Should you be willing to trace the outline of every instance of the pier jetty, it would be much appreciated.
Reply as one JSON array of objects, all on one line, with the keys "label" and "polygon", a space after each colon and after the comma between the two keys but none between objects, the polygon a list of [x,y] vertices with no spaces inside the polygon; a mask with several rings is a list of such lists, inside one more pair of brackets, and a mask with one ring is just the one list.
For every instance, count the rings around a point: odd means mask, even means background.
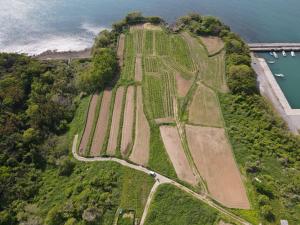
[{"label": "pier jetty", "polygon": [[248,44],[250,51],[256,52],[271,51],[300,51],[300,43],[248,43]]}]

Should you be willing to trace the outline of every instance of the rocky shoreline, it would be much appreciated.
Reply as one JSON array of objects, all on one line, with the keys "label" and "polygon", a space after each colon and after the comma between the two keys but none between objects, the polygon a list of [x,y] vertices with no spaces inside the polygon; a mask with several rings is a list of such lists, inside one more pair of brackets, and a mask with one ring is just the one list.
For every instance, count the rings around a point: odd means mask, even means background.
[{"label": "rocky shoreline", "polygon": [[92,48],[86,48],[86,49],[78,51],[63,51],[61,52],[49,50],[37,55],[33,56],[33,57],[38,59],[41,60],[53,60],[72,59],[78,59],[91,58],[91,56]]}]

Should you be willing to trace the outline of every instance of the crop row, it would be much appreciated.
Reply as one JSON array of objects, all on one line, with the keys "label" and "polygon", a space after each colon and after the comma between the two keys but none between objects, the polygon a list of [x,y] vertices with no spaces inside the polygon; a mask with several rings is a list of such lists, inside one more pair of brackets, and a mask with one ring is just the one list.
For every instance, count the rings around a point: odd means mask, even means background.
[{"label": "crop row", "polygon": [[169,73],[165,71],[162,75],[162,78],[164,86],[164,102],[165,116],[171,117],[174,113],[173,102],[175,95],[174,96],[175,90],[174,91],[175,85],[175,80],[173,76],[173,74],[169,74]]},{"label": "crop row", "polygon": [[132,32],[134,36],[134,43],[136,51],[137,54],[141,54],[142,52],[143,47],[144,31],[142,29],[139,29],[135,30]]},{"label": "crop row", "polygon": [[154,118],[160,118],[164,117],[164,112],[163,93],[163,87],[162,80],[159,78],[150,75],[146,75],[144,78],[145,82],[145,93],[144,91],[145,95],[146,106],[148,106],[148,110],[151,114],[153,119]]},{"label": "crop row", "polygon": [[144,57],[143,59],[143,63],[145,71],[147,72],[156,73],[154,72],[159,72],[159,69],[161,65],[160,64],[160,60],[156,57]]},{"label": "crop row", "polygon": [[189,48],[186,42],[180,36],[176,35],[175,35],[170,38],[170,41],[172,48],[170,48],[170,55],[175,61],[177,63],[184,67],[185,67],[185,69],[191,72],[192,72],[195,70],[195,66],[193,62]]},{"label": "crop row", "polygon": [[143,54],[150,55],[154,54],[153,53],[153,49],[154,45],[153,47],[154,38],[153,31],[149,31],[147,30],[145,31],[144,40],[144,45]]},{"label": "crop row", "polygon": [[135,63],[135,52],[134,41],[134,37],[132,33],[128,33],[125,37],[125,44],[124,61],[124,65],[122,69],[121,76],[124,79],[130,79],[134,77]]},{"label": "crop row", "polygon": [[169,55],[170,43],[169,36],[164,32],[160,31],[156,31],[155,34],[155,48],[156,54],[162,56]]}]

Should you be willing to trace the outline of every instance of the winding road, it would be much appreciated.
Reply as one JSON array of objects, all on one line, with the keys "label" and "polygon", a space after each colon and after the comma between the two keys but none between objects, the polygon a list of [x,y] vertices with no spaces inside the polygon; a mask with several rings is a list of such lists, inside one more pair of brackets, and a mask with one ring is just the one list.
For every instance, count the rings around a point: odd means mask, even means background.
[{"label": "winding road", "polygon": [[[203,202],[209,205],[228,217],[241,224],[246,225],[252,225],[252,224],[239,217],[220,206],[212,201],[207,194],[201,194],[197,193],[175,181],[160,174],[156,173],[155,179],[156,181],[152,188],[148,197],[142,217],[139,225],[144,225],[147,214],[150,207],[151,202],[157,189],[159,185],[164,184],[171,184],[190,194],[194,197]],[[72,152],[73,155],[76,160],[84,162],[89,162],[102,161],[100,162],[108,161],[112,161],[120,164],[127,167],[143,172],[149,175],[152,171],[142,166],[132,164],[124,160],[118,158],[110,157],[100,157],[86,158],[78,155],[76,149],[77,151],[78,134],[76,134],[73,139]]]}]

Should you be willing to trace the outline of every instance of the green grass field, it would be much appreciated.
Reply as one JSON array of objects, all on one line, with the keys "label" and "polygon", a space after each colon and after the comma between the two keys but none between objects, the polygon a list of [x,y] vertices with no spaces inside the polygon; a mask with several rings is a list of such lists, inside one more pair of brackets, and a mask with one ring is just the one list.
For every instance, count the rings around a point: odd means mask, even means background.
[{"label": "green grass field", "polygon": [[[89,207],[84,204],[80,205],[82,201],[86,202],[85,198],[90,198],[90,201],[100,202],[107,198],[111,194],[110,201],[113,201],[113,205],[109,209],[104,212],[101,224],[111,225],[116,211],[119,206],[123,208],[134,210],[137,217],[141,216],[149,192],[154,182],[152,178],[148,175],[135,170],[130,169],[111,162],[97,163],[83,163],[77,162],[73,174],[69,177],[58,176],[57,170],[48,170],[43,176],[43,184],[33,204],[37,204],[40,210],[38,213],[45,218],[50,209],[58,205],[65,207],[68,205],[73,204],[75,208],[79,207],[84,208]],[[94,182],[99,178],[103,180],[112,179],[105,176],[115,177],[115,182],[111,188],[103,192],[94,190],[92,182]],[[110,204],[108,201],[106,204]]]},{"label": "green grass field", "polygon": [[221,112],[219,105],[219,101],[217,96],[214,92],[214,91],[207,87],[203,85],[199,85],[194,95],[191,103],[188,110],[189,112],[189,122],[196,125],[200,125],[216,127],[223,127],[223,122]]},{"label": "green grass field", "polygon": [[219,219],[219,215],[217,211],[198,200],[186,193],[180,190],[173,186],[169,185],[161,185],[158,189],[151,204],[150,208],[149,213],[146,219],[145,225],[185,225],[215,225]]}]

